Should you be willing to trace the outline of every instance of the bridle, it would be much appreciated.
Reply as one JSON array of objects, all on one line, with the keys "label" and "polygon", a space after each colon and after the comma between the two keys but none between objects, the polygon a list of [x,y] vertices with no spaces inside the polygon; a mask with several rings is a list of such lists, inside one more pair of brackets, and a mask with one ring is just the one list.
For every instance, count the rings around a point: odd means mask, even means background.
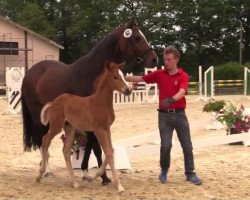
[{"label": "bridle", "polygon": [[[153,51],[153,49],[154,48],[150,47],[144,51],[140,54],[139,53],[138,49],[135,44],[135,43],[131,38],[131,37],[127,38],[126,37],[127,41],[126,48],[124,52],[124,54],[125,56],[128,50],[128,46],[130,43],[131,48],[132,46],[133,51],[136,56],[135,60],[136,64],[141,64],[144,60],[146,55],[151,51]],[[125,57],[124,55],[123,57]]]}]

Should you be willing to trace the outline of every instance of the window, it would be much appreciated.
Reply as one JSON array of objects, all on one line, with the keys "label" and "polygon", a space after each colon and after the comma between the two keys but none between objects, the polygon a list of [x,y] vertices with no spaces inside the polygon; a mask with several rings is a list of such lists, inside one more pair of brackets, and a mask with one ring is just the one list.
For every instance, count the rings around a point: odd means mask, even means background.
[{"label": "window", "polygon": [[0,55],[18,55],[18,42],[6,42],[0,41]]}]

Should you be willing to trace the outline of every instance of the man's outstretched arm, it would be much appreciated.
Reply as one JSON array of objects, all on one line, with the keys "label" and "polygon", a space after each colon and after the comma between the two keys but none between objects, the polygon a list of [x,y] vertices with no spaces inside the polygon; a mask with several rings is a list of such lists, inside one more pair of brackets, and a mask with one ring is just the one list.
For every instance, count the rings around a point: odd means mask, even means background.
[{"label": "man's outstretched arm", "polygon": [[145,82],[143,78],[141,77],[143,76],[126,76],[125,79],[126,81],[131,82]]}]

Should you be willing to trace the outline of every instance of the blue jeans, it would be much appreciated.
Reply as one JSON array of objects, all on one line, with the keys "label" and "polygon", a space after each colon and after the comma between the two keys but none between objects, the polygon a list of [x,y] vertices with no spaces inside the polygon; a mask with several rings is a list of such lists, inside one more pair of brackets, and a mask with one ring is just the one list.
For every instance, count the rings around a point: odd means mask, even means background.
[{"label": "blue jeans", "polygon": [[160,163],[161,169],[167,172],[170,166],[171,156],[170,156],[172,145],[172,143],[173,131],[176,130],[178,138],[182,147],[184,156],[185,172],[186,175],[190,174],[194,174],[194,166],[193,149],[191,139],[189,124],[185,111],[180,111],[182,112],[172,113],[165,113],[159,112],[158,117],[158,122],[160,134],[161,141],[160,156]]}]

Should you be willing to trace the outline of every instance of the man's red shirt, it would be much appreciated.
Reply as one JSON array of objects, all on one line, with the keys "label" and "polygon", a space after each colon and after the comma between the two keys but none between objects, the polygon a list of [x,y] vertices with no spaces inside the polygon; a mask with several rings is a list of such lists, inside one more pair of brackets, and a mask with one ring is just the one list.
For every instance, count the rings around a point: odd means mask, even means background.
[{"label": "man's red shirt", "polygon": [[180,88],[183,88],[187,93],[188,85],[189,75],[180,68],[178,68],[178,72],[174,75],[170,75],[166,69],[158,70],[146,75],[141,76],[146,83],[157,83],[159,90],[159,108],[162,109],[171,109],[186,108],[186,101],[185,96],[181,99],[177,101],[170,105],[166,106],[161,105],[162,100],[173,97],[175,94],[179,92]]}]

